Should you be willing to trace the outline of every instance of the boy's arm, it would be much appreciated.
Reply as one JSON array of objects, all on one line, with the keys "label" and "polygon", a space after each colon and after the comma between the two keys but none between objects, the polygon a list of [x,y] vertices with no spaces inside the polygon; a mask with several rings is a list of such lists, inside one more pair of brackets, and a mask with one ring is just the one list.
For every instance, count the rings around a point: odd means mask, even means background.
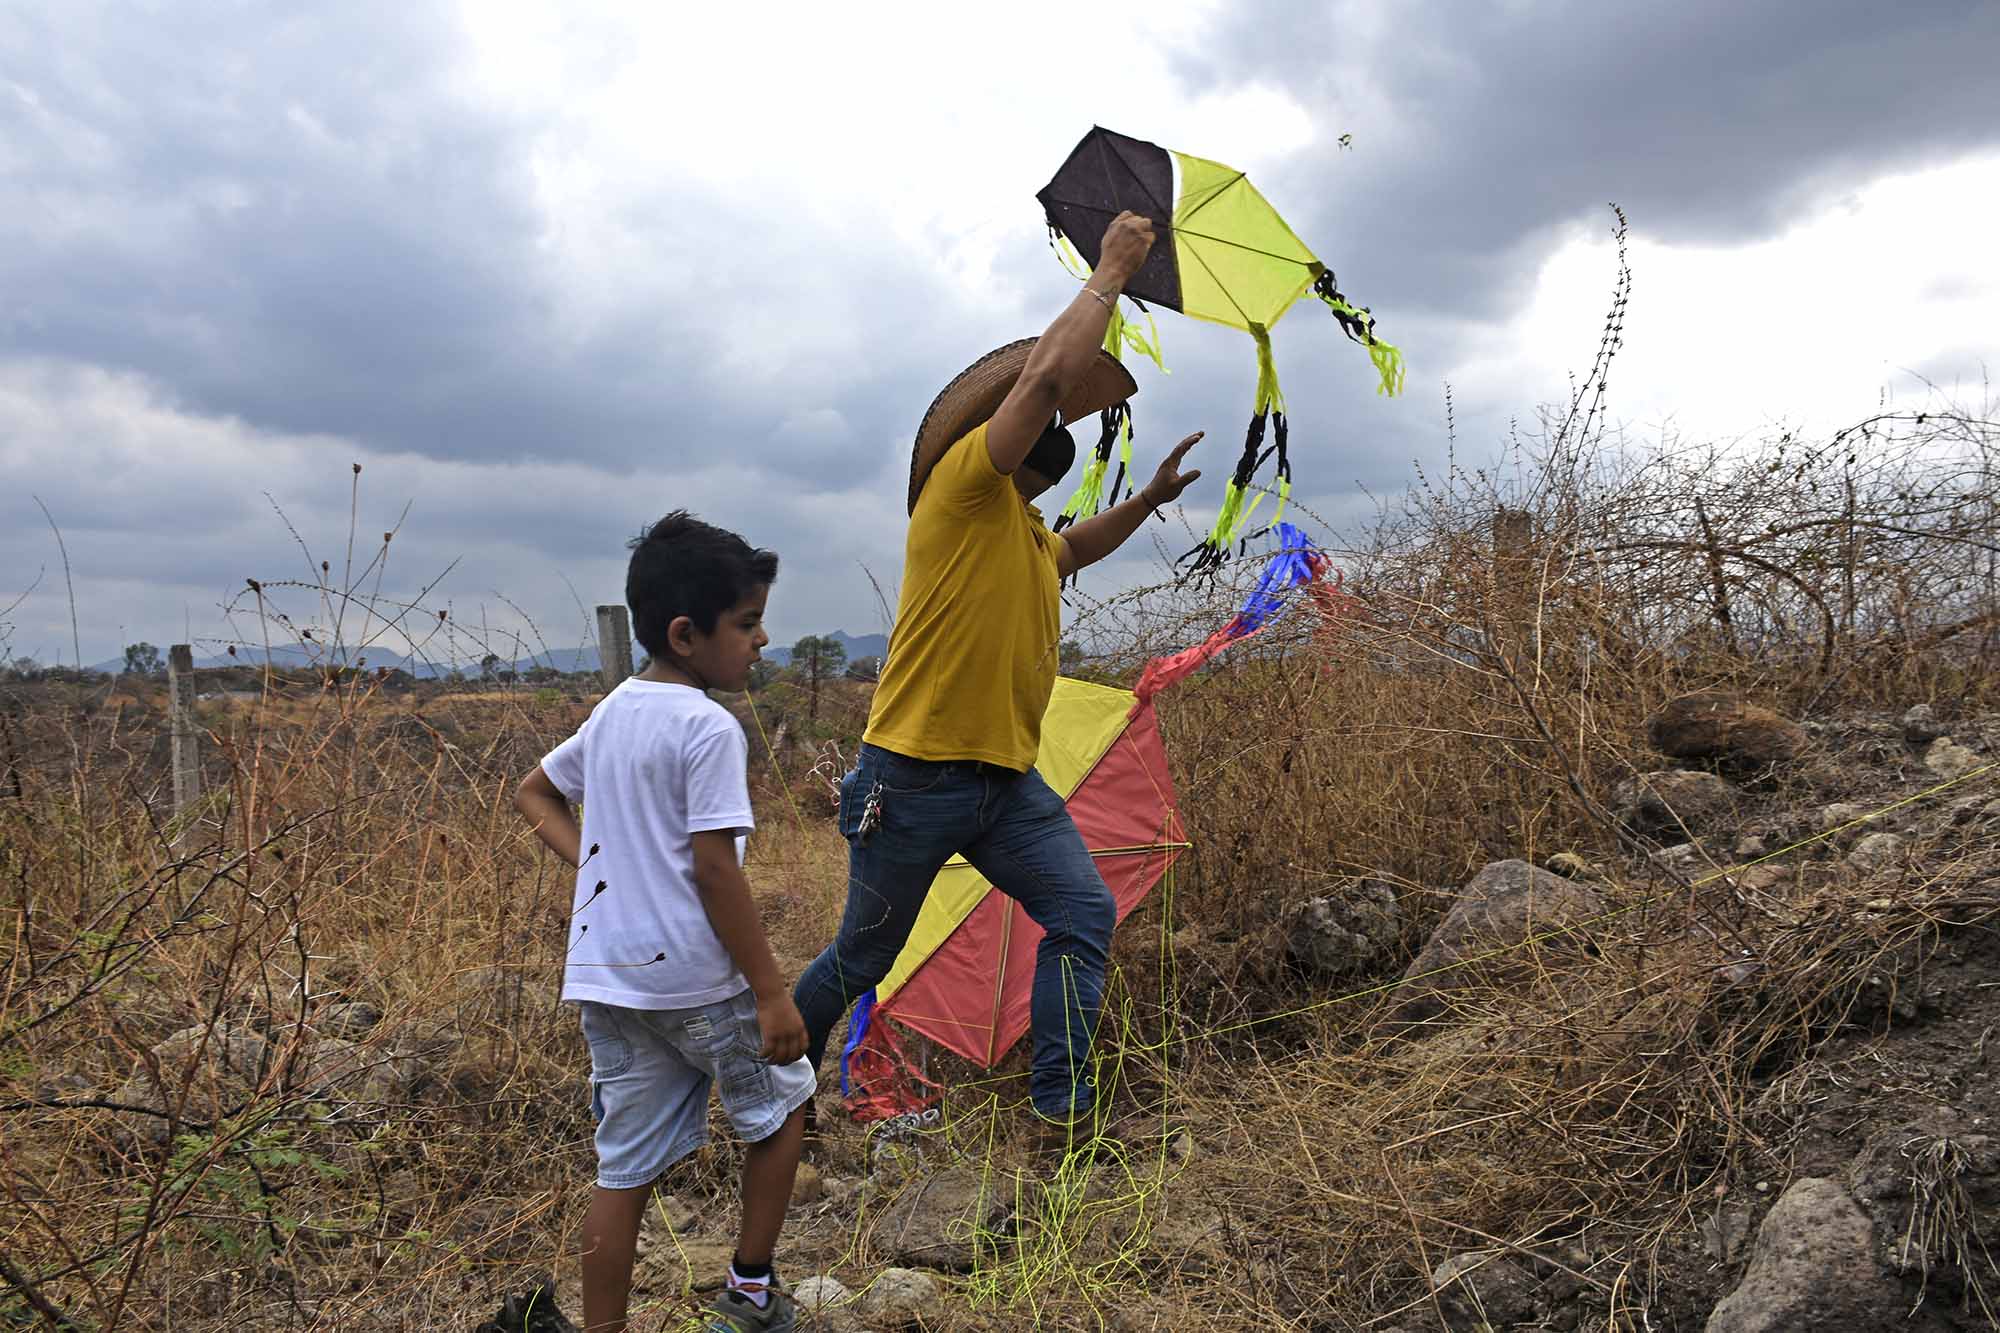
[{"label": "boy's arm", "polygon": [[765,1060],[783,1065],[799,1058],[806,1050],[806,1028],[772,954],[746,877],[738,863],[734,831],[728,830],[699,831],[691,834],[696,886],[706,916],[729,955],[749,983],[756,1001]]},{"label": "boy's arm", "polygon": [[580,828],[568,800],[539,765],[521,781],[514,798],[514,806],[530,823],[538,838],[557,855],[574,867],[579,863],[581,856],[581,837]]}]

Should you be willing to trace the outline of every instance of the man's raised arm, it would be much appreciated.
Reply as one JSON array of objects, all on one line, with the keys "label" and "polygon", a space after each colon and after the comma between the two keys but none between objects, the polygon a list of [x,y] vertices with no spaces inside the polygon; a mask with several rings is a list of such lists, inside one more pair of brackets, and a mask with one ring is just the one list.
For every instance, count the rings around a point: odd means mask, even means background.
[{"label": "man's raised arm", "polygon": [[992,417],[986,433],[988,451],[998,473],[1013,474],[1025,458],[1069,392],[1086,373],[1101,346],[1112,310],[1124,285],[1144,262],[1155,240],[1151,221],[1126,211],[1112,220],[1101,243],[1099,264],[1085,286],[1039,338],[1012,390]]}]

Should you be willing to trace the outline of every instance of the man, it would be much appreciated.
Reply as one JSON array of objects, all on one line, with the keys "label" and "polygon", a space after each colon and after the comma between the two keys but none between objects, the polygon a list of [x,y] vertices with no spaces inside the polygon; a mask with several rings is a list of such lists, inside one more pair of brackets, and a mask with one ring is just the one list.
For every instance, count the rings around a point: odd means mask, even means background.
[{"label": "man", "polygon": [[934,401],[918,433],[912,464],[906,557],[897,619],[856,767],[841,784],[840,826],[850,845],[849,895],[836,939],[804,972],[794,993],[815,1068],[848,1005],[884,978],[907,939],[936,873],[957,852],[1016,901],[1043,930],[1032,994],[1032,1101],[1055,1139],[1068,1140],[1093,1107],[1087,1059],[1100,1005],[1115,905],[1062,801],[1033,769],[1043,714],[1058,670],[1060,580],[1114,552],[1153,513],[1179,496],[1201,473],[1178,470],[1200,433],[1184,438],[1138,495],[1057,536],[1031,502],[1057,483],[1074,461],[1075,443],[1060,425],[1126,400],[1137,386],[1101,343],[1122,286],[1143,263],[1155,239],[1149,220],[1123,212],[1108,226],[1097,271],[1041,337],[1001,348],[962,373]]}]

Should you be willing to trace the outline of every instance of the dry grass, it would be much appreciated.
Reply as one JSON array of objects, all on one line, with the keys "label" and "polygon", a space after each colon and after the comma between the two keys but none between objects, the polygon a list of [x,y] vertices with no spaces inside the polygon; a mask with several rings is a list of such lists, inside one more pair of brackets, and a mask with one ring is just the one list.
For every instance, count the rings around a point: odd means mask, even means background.
[{"label": "dry grass", "polygon": [[[1358,613],[1334,626],[1300,612],[1160,704],[1194,852],[1122,935],[1103,1051],[1112,1103],[1158,1116],[1163,1134],[1042,1186],[1013,1184],[1018,1070],[960,1078],[937,1147],[1017,1194],[1021,1240],[989,1255],[951,1296],[951,1319],[968,1327],[1099,1327],[1115,1310],[1146,1327],[1435,1325],[1444,1301],[1426,1278],[1446,1257],[1488,1250],[1612,1328],[1662,1327],[1681,1297],[1683,1244],[1733,1181],[1784,1167],[1787,1075],[1864,1008],[1898,959],[1993,915],[1983,846],[1935,843],[1892,902],[1811,845],[1785,858],[1791,877],[1759,889],[1643,871],[1642,847],[1605,814],[1612,783],[1660,763],[1643,748],[1643,719],[1676,693],[1724,686],[1799,716],[1931,702],[1948,718],[1992,705],[1999,637],[1993,426],[1963,414],[1881,419],[1812,449],[1788,437],[1728,453],[1599,451],[1587,389],[1507,471],[1454,473],[1391,509],[1345,556]],[[585,702],[501,691],[394,700],[351,671],[257,705],[204,706],[211,795],[184,839],[167,797],[159,698],[60,685],[12,688],[0,798],[0,874],[10,900],[0,981],[0,1180],[8,1317],[67,1316],[100,1328],[463,1326],[532,1267],[569,1274],[590,1156],[581,1043],[555,998],[571,886],[512,816],[511,784],[583,715]],[[1279,937],[1300,902],[1368,874],[1399,885],[1411,950],[1484,862],[1559,851],[1599,864],[1610,915],[1577,940],[1547,939],[1456,990],[1446,1030],[1416,1041],[1378,1031],[1390,969],[1327,983],[1288,970]],[[845,878],[819,761],[854,749],[867,687],[834,681],[817,703],[771,691],[750,724],[770,740],[751,869],[781,954],[800,966],[832,930]],[[1131,646],[1105,673],[1218,624],[1240,590],[1160,589],[1090,611],[1086,630]],[[863,1279],[883,1257],[867,1203],[802,1212],[789,1239],[794,1265]],[[1928,1253],[1968,1268],[1984,1255],[1962,1217],[1950,1144],[1931,1144],[1910,1224]],[[732,1150],[714,1148],[675,1179],[713,1226],[726,1217]],[[1765,776],[1758,794],[1775,809],[1838,792],[1839,774],[1806,765]],[[331,1006],[358,1001],[381,1011],[367,1031],[335,1026]],[[837,1136],[830,1169],[859,1171],[865,1143]]]}]

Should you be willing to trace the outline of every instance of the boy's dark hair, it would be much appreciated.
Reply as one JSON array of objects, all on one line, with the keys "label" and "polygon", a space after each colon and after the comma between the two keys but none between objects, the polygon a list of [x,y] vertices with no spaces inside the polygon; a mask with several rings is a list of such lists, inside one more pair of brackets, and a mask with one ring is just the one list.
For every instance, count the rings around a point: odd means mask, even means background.
[{"label": "boy's dark hair", "polygon": [[631,541],[625,600],[632,617],[635,636],[650,656],[665,657],[668,647],[668,626],[685,614],[702,633],[712,633],[720,616],[759,586],[775,582],[779,558],[771,551],[751,547],[742,537],[699,520],[684,510],[675,510]]}]

